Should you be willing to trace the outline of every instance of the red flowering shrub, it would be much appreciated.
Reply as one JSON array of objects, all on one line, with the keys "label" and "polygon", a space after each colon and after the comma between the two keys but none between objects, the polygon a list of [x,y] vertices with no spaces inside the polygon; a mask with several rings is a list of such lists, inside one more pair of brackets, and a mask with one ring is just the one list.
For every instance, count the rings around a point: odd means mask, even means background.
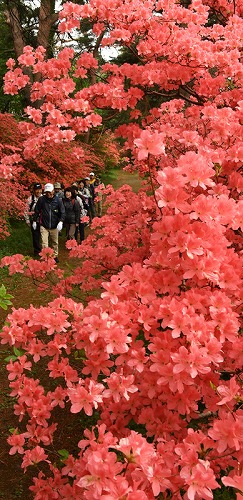
[{"label": "red flowering shrub", "polygon": [[8,228],[8,218],[23,211],[24,206],[23,202],[24,188],[21,184],[20,179],[21,173],[23,170],[21,152],[22,154],[22,139],[17,127],[17,123],[11,115],[7,114],[0,114],[0,238],[4,238],[9,235]]},{"label": "red flowering shrub", "polygon": [[[26,151],[25,147],[27,122],[24,127],[17,122],[13,116],[0,113],[0,238],[4,238],[9,235],[8,224],[9,218],[23,215],[26,197],[29,193],[29,186],[36,182],[61,181],[66,185],[88,174],[90,170],[95,168],[99,173],[106,169],[107,156],[113,165],[117,165],[119,161],[120,155],[117,145],[114,141],[112,134],[105,134],[100,141],[99,147],[86,144],[79,141],[71,143],[47,144],[36,151],[33,146],[32,156],[26,156]],[[33,142],[36,140],[33,136]]]},{"label": "red flowering shrub", "polygon": [[[93,232],[82,246],[70,243],[71,254],[85,259],[72,277],[60,281],[55,291],[60,295],[46,307],[13,310],[1,334],[2,342],[15,347],[16,356],[7,365],[12,396],[16,398],[14,410],[20,421],[19,427],[9,438],[10,452],[23,454],[23,469],[37,463],[41,469],[31,489],[36,499],[50,498],[143,500],[156,498],[212,499],[214,490],[224,485],[236,488],[242,494],[243,437],[242,338],[240,315],[242,304],[242,206],[242,86],[241,35],[243,31],[241,4],[234,3],[234,10],[222,24],[207,25],[209,6],[194,0],[187,9],[176,2],[105,2],[91,0],[83,5],[66,3],[61,14],[61,30],[78,28],[82,16],[92,21],[94,33],[98,36],[109,26],[102,43],[107,45],[120,42],[137,50],[140,63],[118,65],[107,63],[101,68],[107,79],[75,93],[71,49],[64,49],[54,61],[44,61],[42,48],[34,52],[29,46],[19,61],[20,66],[6,75],[6,91],[14,93],[25,84],[22,66],[30,64],[43,75],[43,81],[32,88],[33,100],[44,98],[40,110],[28,109],[33,122],[26,146],[30,155],[34,132],[38,144],[72,139],[79,130],[84,131],[101,123],[98,108],[131,109],[131,122],[118,128],[132,154],[130,168],[138,168],[147,183],[137,196],[127,186],[107,196],[108,209],[104,218],[93,221]],[[59,460],[53,454],[59,436],[62,415],[91,422],[80,436],[73,436],[72,450]],[[2,258],[2,265],[9,265],[12,272],[26,272],[42,279],[45,272],[56,272],[56,265],[50,251],[43,251],[42,260],[37,266],[19,256]],[[67,296],[73,286],[92,291],[93,287],[102,286],[101,298],[89,301],[86,307]],[[86,78],[88,68],[97,68],[92,56],[83,54],[77,62],[74,76]],[[167,100],[149,109],[149,94],[166,96]],[[43,369],[43,380],[34,376],[35,363]],[[41,127],[43,115],[47,119]]]}]

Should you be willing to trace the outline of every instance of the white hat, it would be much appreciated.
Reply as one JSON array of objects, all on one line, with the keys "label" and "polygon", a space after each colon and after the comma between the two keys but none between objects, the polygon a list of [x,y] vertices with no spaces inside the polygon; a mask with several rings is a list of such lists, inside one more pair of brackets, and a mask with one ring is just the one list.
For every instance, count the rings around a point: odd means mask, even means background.
[{"label": "white hat", "polygon": [[94,172],[90,172],[89,175],[90,176],[95,176]]},{"label": "white hat", "polygon": [[85,177],[85,180],[90,180],[90,177]]},{"label": "white hat", "polygon": [[55,189],[54,188],[53,184],[49,183],[47,183],[44,187],[44,193],[47,192],[51,192]]}]

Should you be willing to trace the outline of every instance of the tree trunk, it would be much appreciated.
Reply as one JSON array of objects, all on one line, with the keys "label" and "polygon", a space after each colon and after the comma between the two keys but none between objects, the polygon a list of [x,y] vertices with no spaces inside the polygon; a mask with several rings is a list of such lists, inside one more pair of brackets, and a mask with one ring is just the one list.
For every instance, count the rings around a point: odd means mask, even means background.
[{"label": "tree trunk", "polygon": [[23,53],[23,49],[25,45],[24,36],[23,30],[21,25],[19,12],[17,3],[12,1],[7,1],[6,4],[6,9],[4,12],[7,24],[9,25],[12,35],[15,53],[17,58]]},{"label": "tree trunk", "polygon": [[[51,43],[54,31],[52,31],[53,26],[58,19],[58,15],[55,11],[55,0],[41,0],[39,9],[38,22],[39,23],[37,37],[37,46],[42,45],[47,51],[47,57],[52,45]],[[20,13],[21,3],[14,0],[6,0],[5,5],[6,5],[5,14],[6,21],[11,31],[15,53],[17,59],[23,52],[24,46],[26,45],[25,38],[25,29],[22,25],[20,18]],[[37,102],[33,104],[30,99],[30,88],[27,87],[23,90],[24,96],[25,106],[31,105],[37,107],[41,104]],[[40,74],[33,75],[30,69],[25,69],[23,72],[29,76],[31,83],[40,80]]]},{"label": "tree trunk", "polygon": [[41,3],[39,13],[39,26],[37,38],[37,45],[42,45],[46,50],[51,45],[52,33],[52,28],[58,18],[58,14],[55,11],[55,0],[42,0]]},{"label": "tree trunk", "polygon": [[[93,56],[94,58],[98,58],[98,54],[99,48],[101,44],[103,38],[105,34],[105,31],[101,33],[97,39],[93,52]],[[91,85],[94,85],[96,82],[96,70],[93,68],[91,68],[89,74],[90,72],[90,77]],[[88,144],[90,140],[90,128],[86,133],[84,138],[84,142]]]}]

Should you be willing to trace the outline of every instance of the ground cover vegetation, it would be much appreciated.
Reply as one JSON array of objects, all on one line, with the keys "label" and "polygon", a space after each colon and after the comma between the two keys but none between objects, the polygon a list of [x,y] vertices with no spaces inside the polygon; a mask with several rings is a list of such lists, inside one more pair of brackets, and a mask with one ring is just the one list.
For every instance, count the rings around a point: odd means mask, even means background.
[{"label": "ground cover vegetation", "polygon": [[[101,219],[93,219],[91,235],[79,246],[74,240],[67,244],[70,254],[81,262],[67,278],[55,263],[51,249],[43,249],[41,260],[25,259],[21,254],[3,257],[0,265],[9,267],[10,274],[19,273],[39,279],[42,291],[47,290],[48,275],[59,277],[54,289],[56,296],[47,306],[13,309],[1,334],[2,343],[12,347],[15,353],[7,366],[11,395],[15,398],[14,411],[20,422],[8,439],[11,454],[21,454],[23,472],[35,466],[31,491],[35,499],[64,498],[145,500],[155,498],[195,499],[240,498],[243,493],[242,327],[240,314],[242,309],[242,86],[242,42],[243,36],[242,1],[194,1],[186,3],[147,0],[111,1],[90,0],[87,4],[67,2],[60,13],[58,31],[76,33],[85,19],[96,38],[96,48],[115,46],[133,55],[131,59],[102,62],[94,50],[84,51],[77,57],[73,48],[65,46],[55,57],[47,59],[45,47],[25,47],[17,62],[10,58],[5,79],[5,93],[16,96],[28,87],[30,102],[25,111],[28,118],[19,126],[25,137],[23,149],[26,158],[32,158],[48,145],[68,143],[78,136],[102,131],[103,123],[119,113],[120,123],[116,130],[128,152],[126,169],[138,171],[145,184],[137,194],[126,185],[116,191],[109,185],[106,190],[107,212]],[[60,461],[54,451],[63,436],[63,414],[86,422],[87,428],[75,433],[70,447],[63,448]],[[68,296],[76,286],[87,293],[85,304]],[[5,161],[2,165],[3,176],[14,176],[14,162],[9,171]],[[93,291],[101,288],[100,297],[94,299]],[[33,82],[30,73],[39,77]]]}]

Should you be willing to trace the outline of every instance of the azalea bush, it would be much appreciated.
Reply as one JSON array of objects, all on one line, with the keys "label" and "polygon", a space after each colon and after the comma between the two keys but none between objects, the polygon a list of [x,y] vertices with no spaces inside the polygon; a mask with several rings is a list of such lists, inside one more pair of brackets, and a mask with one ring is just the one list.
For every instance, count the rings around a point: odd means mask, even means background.
[{"label": "azalea bush", "polygon": [[[72,139],[79,130],[99,126],[103,109],[128,110],[131,121],[118,126],[117,134],[124,138],[129,157],[128,170],[139,169],[144,187],[135,195],[127,185],[115,192],[108,186],[106,193],[107,210],[104,217],[93,221],[91,234],[80,246],[73,242],[68,243],[71,255],[80,258],[80,265],[68,279],[56,265],[50,248],[43,250],[41,260],[37,262],[19,255],[3,258],[1,264],[9,267],[11,273],[18,272],[33,276],[44,286],[49,275],[57,275],[59,282],[55,288],[56,298],[46,307],[12,310],[1,333],[2,343],[13,347],[14,353],[7,366],[11,394],[15,399],[14,411],[19,419],[19,425],[8,439],[11,454],[20,453],[23,469],[39,464],[31,489],[36,499],[64,498],[145,500],[154,498],[211,499],[220,491],[229,491],[229,499],[243,495],[243,422],[242,357],[243,345],[240,313],[242,309],[242,145],[242,82],[241,39],[243,32],[240,4],[217,4],[220,19],[211,18],[214,5],[193,1],[187,8],[175,2],[102,2],[92,0],[83,6],[67,2],[61,13],[60,30],[78,29],[81,18],[92,20],[94,34],[103,36],[103,45],[120,44],[135,50],[139,62],[120,66],[110,62],[100,67],[92,55],[84,53],[72,64],[73,52],[65,48],[54,61],[46,61],[41,48],[36,51],[28,47],[16,66],[10,60],[6,81],[6,91],[16,93],[26,84],[23,68],[29,65],[42,74],[42,81],[32,86],[32,100],[44,99],[38,110],[27,109],[32,122],[22,126],[29,131],[28,151],[35,135],[38,145],[53,138],[57,141]],[[59,444],[65,422],[76,417],[81,433],[72,437],[71,449],[60,449]],[[86,78],[89,68],[101,75],[100,81],[75,93],[75,78]],[[86,306],[69,296],[78,287],[90,294]],[[101,287],[101,296],[95,300],[91,293]]]},{"label": "azalea bush", "polygon": [[30,186],[37,182],[42,183],[60,181],[67,185],[85,176],[94,169],[101,174],[106,171],[107,157],[111,166],[118,166],[120,159],[120,151],[113,135],[105,133],[96,142],[95,137],[90,144],[83,142],[80,138],[67,144],[63,142],[53,143],[48,142],[38,148],[34,148],[35,138],[34,136],[31,153],[28,149],[29,136],[23,126],[23,122],[18,122],[12,115],[0,113],[0,239],[6,238],[10,233],[9,221],[14,218],[22,218],[26,205],[26,199],[29,194]]}]

